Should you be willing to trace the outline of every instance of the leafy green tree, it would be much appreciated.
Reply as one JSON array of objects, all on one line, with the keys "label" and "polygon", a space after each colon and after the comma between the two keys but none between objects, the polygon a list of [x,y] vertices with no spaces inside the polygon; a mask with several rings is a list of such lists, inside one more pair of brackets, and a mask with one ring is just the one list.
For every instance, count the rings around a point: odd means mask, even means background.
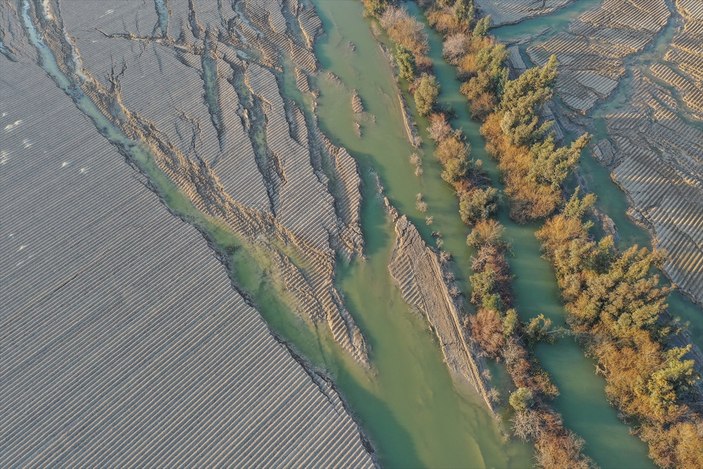
[{"label": "leafy green tree", "polygon": [[693,359],[681,360],[692,349],[690,344],[685,347],[676,347],[665,352],[665,362],[662,368],[654,372],[647,383],[647,387],[650,395],[650,399],[657,412],[663,416],[672,411],[677,407],[679,398],[694,386],[699,377],[695,371]]},{"label": "leafy green tree", "polygon": [[475,37],[482,37],[486,36],[490,27],[491,19],[490,15],[485,17],[478,21],[474,27],[472,34]]},{"label": "leafy green tree", "polygon": [[456,0],[454,7],[455,17],[459,22],[464,24],[468,27],[474,21],[475,15],[475,9],[474,0]]},{"label": "leafy green tree", "polygon": [[467,177],[471,167],[471,163],[469,159],[465,157],[450,158],[444,165],[441,175],[442,179],[448,183],[453,185]]},{"label": "leafy green tree", "polygon": [[439,85],[435,76],[427,74],[422,74],[418,81],[418,83],[414,95],[416,105],[419,113],[424,116],[430,114],[430,113],[435,105],[439,92]]},{"label": "leafy green tree", "polygon": [[592,207],[593,207],[596,201],[596,197],[593,193],[586,194],[582,199],[580,196],[580,188],[577,188],[566,204],[563,211],[564,216],[575,219],[582,220],[586,212]]},{"label": "leafy green tree", "polygon": [[501,98],[500,107],[503,114],[500,124],[502,130],[514,145],[520,146],[524,145],[529,146],[543,140],[551,127],[551,122],[540,123],[538,111],[553,95],[553,88],[557,75],[557,63],[556,56],[552,55],[547,63],[542,67],[534,67],[529,69],[514,80],[508,80],[505,84]]},{"label": "leafy green tree", "polygon": [[528,178],[532,181],[538,184],[559,187],[568,176],[579,160],[582,151],[590,140],[590,134],[584,134],[568,146],[556,147],[553,136],[547,137],[543,142],[539,142],[533,145],[530,149],[530,154],[533,160],[529,171]]},{"label": "leafy green tree", "polygon": [[414,56],[411,51],[399,45],[395,49],[395,58],[399,73],[399,77],[411,83],[414,80],[416,75],[416,65]]},{"label": "leafy green tree", "polygon": [[530,341],[534,343],[547,339],[551,336],[549,334],[553,322],[542,314],[539,314],[538,316],[531,319],[527,324],[525,328],[525,332]]},{"label": "leafy green tree", "polygon": [[520,412],[524,412],[532,405],[534,397],[532,392],[530,389],[523,387],[519,387],[517,390],[510,394],[509,402],[515,411]]},{"label": "leafy green tree", "polygon": [[505,337],[510,337],[517,329],[519,322],[517,311],[512,308],[507,310],[503,319],[503,330]]},{"label": "leafy green tree", "polygon": [[460,216],[463,222],[468,225],[474,225],[478,220],[486,219],[496,212],[497,208],[498,194],[498,190],[492,187],[488,187],[483,189],[475,189],[471,191],[460,193],[459,208]]}]

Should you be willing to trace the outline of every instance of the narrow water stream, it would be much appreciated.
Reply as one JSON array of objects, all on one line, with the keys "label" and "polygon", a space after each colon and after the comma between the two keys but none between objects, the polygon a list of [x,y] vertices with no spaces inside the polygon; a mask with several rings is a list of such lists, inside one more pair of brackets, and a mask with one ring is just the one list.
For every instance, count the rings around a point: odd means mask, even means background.
[{"label": "narrow water stream", "polygon": [[[592,361],[584,357],[582,350],[574,340],[566,338],[552,345],[542,344],[537,347],[537,356],[560,390],[560,395],[553,404],[562,415],[567,426],[586,440],[586,453],[603,467],[652,467],[647,455],[646,445],[630,434],[626,425],[617,418],[617,412],[607,401],[604,390],[604,381],[594,373],[594,365]],[[515,304],[522,319],[526,319],[541,313],[550,318],[557,325],[564,324],[565,313],[551,265],[541,257],[540,246],[534,235],[538,224],[520,225],[510,221],[505,203],[499,214],[499,220],[506,228],[506,236],[511,243],[513,255],[509,260],[514,277]],[[454,68],[443,62],[441,55],[442,38],[428,28],[430,35],[431,56],[435,65],[435,72],[442,87],[440,102],[449,104],[456,114],[453,124],[462,129],[471,143],[473,157],[481,160],[496,187],[502,187],[500,176],[495,163],[485,151],[483,139],[480,134],[480,125],[471,119],[465,98],[459,92],[459,86]],[[414,4],[408,4],[412,12],[418,13]]]},{"label": "narrow water stream", "polygon": [[516,24],[500,26],[491,29],[490,33],[498,38],[505,43],[521,42],[531,37],[539,36],[540,40],[544,40],[557,34],[562,31],[566,30],[570,22],[580,14],[591,9],[595,8],[603,2],[603,0],[573,0],[570,4],[548,15],[530,18]]}]

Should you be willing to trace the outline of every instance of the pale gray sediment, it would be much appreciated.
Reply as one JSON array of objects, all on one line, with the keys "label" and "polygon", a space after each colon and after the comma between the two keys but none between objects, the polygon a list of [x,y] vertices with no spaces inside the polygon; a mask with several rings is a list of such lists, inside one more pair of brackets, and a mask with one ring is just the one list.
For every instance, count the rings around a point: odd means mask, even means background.
[{"label": "pale gray sediment", "polygon": [[388,266],[391,276],[398,287],[404,301],[423,315],[430,328],[437,337],[446,364],[453,378],[459,382],[471,384],[483,399],[489,409],[493,411],[493,403],[489,397],[487,383],[482,373],[484,365],[473,345],[466,336],[468,332],[462,324],[462,318],[456,297],[451,294],[445,275],[448,271],[442,264],[438,253],[426,245],[416,228],[405,215],[400,216],[385,197],[385,204],[395,228],[395,238]]},{"label": "pale gray sediment", "polygon": [[[284,101],[280,83],[283,57],[287,55],[304,74],[316,71],[315,55],[303,45],[302,32],[286,34],[288,26],[297,27],[289,8],[275,1],[249,1],[237,10],[218,8],[214,2],[169,2],[170,24],[180,25],[177,40],[145,37],[139,24],[157,20],[154,9],[139,10],[138,5],[121,5],[107,15],[99,4],[89,7],[80,2],[62,4],[61,23],[49,22],[47,41],[68,76],[78,75],[64,56],[80,48],[84,66],[81,88],[129,138],[146,143],[157,164],[201,212],[228,225],[237,235],[270,251],[276,277],[292,297],[295,309],[307,320],[326,322],[333,337],[361,363],[368,361],[364,341],[333,283],[336,253],[348,258],[362,253],[364,240],[357,238],[351,243],[347,233],[360,231],[359,226],[349,226],[338,214],[347,201],[339,200],[355,187],[347,184],[347,193],[332,193],[327,178],[312,166],[313,141],[306,136],[317,131],[295,122],[295,105]],[[137,31],[129,31],[121,19],[135,14],[139,21]],[[71,44],[63,40],[73,30],[81,32]],[[313,10],[298,4],[297,13]],[[102,32],[83,26],[89,22]],[[160,86],[142,86],[146,81]],[[291,263],[290,255],[300,257]],[[260,64],[250,58],[260,57]]]},{"label": "pale gray sediment", "polygon": [[[317,67],[311,50],[286,33],[287,24],[296,24],[287,5],[275,1],[251,2],[245,10],[266,11],[265,19],[242,16],[226,2],[174,0],[153,4],[62,1],[4,3],[2,9],[2,167],[2,297],[1,466],[98,465],[373,466],[359,431],[335,391],[312,378],[274,338],[257,312],[234,290],[223,268],[194,228],[171,216],[146,187],[162,187],[166,177],[205,218],[227,225],[242,240],[264,249],[296,309],[306,320],[326,322],[333,337],[359,362],[366,363],[365,342],[333,284],[336,253],[348,258],[363,252],[359,221],[360,183],[353,159],[336,147],[331,177],[341,180],[345,191],[333,191],[312,160],[319,143],[318,128],[309,128],[284,104],[279,85],[280,57],[289,53],[298,68],[310,74]],[[253,98],[263,106],[265,142],[254,141],[251,131],[254,120]],[[274,188],[257,163],[256,149],[263,145],[265,162],[281,179]],[[272,31],[286,38],[280,51],[265,39]],[[313,30],[312,8],[299,5],[293,10],[305,13]],[[296,207],[296,196],[307,195],[303,208]]]},{"label": "pale gray sediment", "polygon": [[146,186],[149,181],[125,163],[123,156],[103,138],[70,100],[31,60],[13,63],[0,56],[0,76],[11,92],[2,95],[2,151],[6,156],[0,173],[1,209],[0,255],[3,260],[2,287],[0,407],[1,467],[94,466],[142,467],[151,465],[218,466],[373,466],[358,430],[335,391],[322,380],[306,372],[268,330],[258,313],[234,290],[224,269],[195,228],[172,216]]},{"label": "pale gray sediment", "polygon": [[670,15],[665,0],[638,0],[634,1],[616,0],[606,0],[594,9],[582,13],[571,22],[567,31],[558,34],[545,41],[532,44],[527,48],[527,53],[533,62],[540,65],[546,63],[550,55],[556,54],[560,64],[557,91],[559,98],[571,112],[578,114],[586,114],[600,101],[607,99],[613,92],[626,71],[624,62],[629,56],[642,52],[645,48],[666,25]]}]

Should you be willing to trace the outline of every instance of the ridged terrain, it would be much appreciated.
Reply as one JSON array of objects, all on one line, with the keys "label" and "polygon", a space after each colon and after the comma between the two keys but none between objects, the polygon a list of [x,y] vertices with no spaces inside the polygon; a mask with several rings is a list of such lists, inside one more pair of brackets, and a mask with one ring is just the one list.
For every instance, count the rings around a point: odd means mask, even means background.
[{"label": "ridged terrain", "polygon": [[633,205],[635,215],[654,235],[656,244],[667,252],[666,271],[674,282],[697,301],[703,304],[703,132],[699,123],[703,120],[703,58],[703,6],[694,2],[679,1],[676,6],[684,21],[664,54],[663,62],[656,62],[641,72],[635,70],[632,82],[631,98],[625,111],[609,113],[605,117],[615,156],[612,166],[615,179],[627,193]]},{"label": "ridged terrain", "polygon": [[1,289],[0,461],[1,467],[77,467],[222,466],[245,467],[370,467],[374,464],[354,424],[337,394],[323,378],[307,371],[270,333],[260,316],[233,288],[224,269],[196,229],[171,215],[147,187],[145,177],[126,164],[123,157],[36,64],[29,48],[19,63],[0,55],[0,75],[3,85],[0,125],[2,140],[0,229]]},{"label": "ridged terrain", "polygon": [[386,205],[395,224],[395,238],[388,266],[391,276],[398,287],[404,301],[423,315],[439,341],[444,360],[454,379],[471,384],[483,399],[489,409],[493,410],[493,404],[488,396],[487,385],[481,373],[483,365],[472,345],[465,336],[461,314],[454,298],[451,294],[445,278],[445,269],[442,265],[438,254],[426,245],[414,225],[404,216],[399,216],[386,199]]},{"label": "ridged terrain", "polygon": [[535,44],[528,47],[527,52],[534,63],[545,64],[551,54],[556,54],[560,63],[560,72],[557,81],[557,91],[560,98],[572,112],[586,113],[592,109],[598,101],[607,98],[614,91],[625,72],[624,62],[627,57],[643,50],[664,27],[670,15],[665,0],[605,0],[596,9],[585,12],[575,19],[569,26],[568,32],[558,34],[543,43]]},{"label": "ridged terrain", "polygon": [[[108,10],[99,2],[45,2],[39,11],[34,5],[28,13],[36,27],[42,30],[60,69],[128,139],[145,144],[157,165],[201,212],[229,226],[236,234],[268,253],[276,282],[285,290],[296,311],[308,321],[326,323],[333,338],[359,362],[368,363],[365,341],[333,283],[336,255],[349,259],[362,254],[363,244],[359,222],[360,182],[354,161],[325,143],[313,117],[306,118],[296,104],[282,93],[282,67],[286,58],[294,63],[298,76],[317,72],[312,42],[322,26],[312,7],[296,2],[253,0],[235,3],[230,2],[170,0],[166,11],[152,4],[120,3]],[[18,29],[5,40],[10,55],[21,56],[31,49]]]},{"label": "ridged terrain", "polygon": [[508,24],[513,24],[532,17],[548,14],[577,0],[502,0],[498,1],[492,0],[476,0],[475,3],[482,15],[490,15],[492,19],[491,24],[497,26]]}]

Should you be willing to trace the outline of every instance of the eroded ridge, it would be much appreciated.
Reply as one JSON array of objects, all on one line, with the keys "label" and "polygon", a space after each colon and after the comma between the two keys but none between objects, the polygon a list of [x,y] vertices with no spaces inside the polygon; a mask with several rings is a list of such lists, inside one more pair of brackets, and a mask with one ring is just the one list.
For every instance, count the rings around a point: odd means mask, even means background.
[{"label": "eroded ridge", "polygon": [[[229,228],[268,257],[273,275],[299,314],[309,321],[326,323],[334,339],[357,360],[367,364],[366,344],[333,283],[336,255],[347,259],[362,255],[363,240],[359,223],[360,182],[353,159],[343,150],[326,144],[313,118],[306,119],[300,106],[282,93],[284,68],[291,62],[298,74],[314,74],[317,67],[311,44],[322,26],[312,7],[304,3],[261,0],[230,2],[169,0],[167,10],[122,2],[109,9],[99,2],[45,2],[38,4],[26,2],[24,25],[42,32],[39,47],[47,46],[75,99],[86,96],[115,127],[130,140],[147,148],[156,164],[201,213]],[[32,54],[22,30],[13,30],[5,46],[14,54]]]},{"label": "eroded ridge", "polygon": [[454,379],[471,384],[484,400],[489,409],[493,410],[493,404],[488,395],[487,384],[482,374],[484,366],[473,346],[465,335],[461,314],[456,302],[456,297],[452,295],[445,279],[448,270],[443,266],[438,253],[426,245],[416,228],[405,215],[400,216],[386,199],[386,206],[394,224],[395,238],[388,266],[391,276],[399,289],[402,297],[408,304],[423,315],[438,338],[445,362]]},{"label": "eroded ridge", "polygon": [[[270,332],[261,317],[233,288],[227,273],[197,229],[171,215],[151,190],[149,180],[126,164],[118,149],[36,64],[33,48],[17,48],[25,39],[10,42],[16,61],[0,56],[0,80],[4,85],[0,107],[0,190],[3,202],[0,208],[0,298],[0,430],[2,467],[373,467],[374,463],[356,426],[335,390],[321,377],[307,370]],[[119,135],[104,133],[117,142]]]}]

